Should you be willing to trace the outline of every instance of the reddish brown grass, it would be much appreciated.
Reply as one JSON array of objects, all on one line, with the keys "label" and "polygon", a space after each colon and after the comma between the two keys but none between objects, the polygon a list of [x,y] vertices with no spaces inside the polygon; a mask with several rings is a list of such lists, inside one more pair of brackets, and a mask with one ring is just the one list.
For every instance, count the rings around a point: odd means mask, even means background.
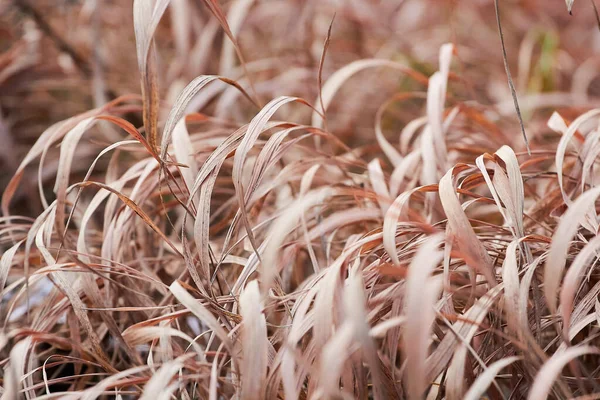
[{"label": "reddish brown grass", "polygon": [[566,1],[571,17],[560,0],[503,2],[500,11],[508,63],[532,154],[527,153],[507,83],[493,1],[463,0],[348,1],[160,0],[60,2],[15,0],[0,7],[0,127],[3,193],[0,226],[0,318],[1,398],[284,399],[387,398],[436,399],[598,398],[599,394],[600,277],[595,268],[600,246],[596,163],[600,152],[597,19],[591,3]]}]

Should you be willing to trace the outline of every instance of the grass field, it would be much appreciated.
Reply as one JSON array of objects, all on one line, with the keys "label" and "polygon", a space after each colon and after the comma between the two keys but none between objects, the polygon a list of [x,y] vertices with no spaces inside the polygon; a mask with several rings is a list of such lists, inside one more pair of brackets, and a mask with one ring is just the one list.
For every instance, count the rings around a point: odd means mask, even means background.
[{"label": "grass field", "polygon": [[5,0],[0,3],[0,291],[0,399],[382,399],[600,399],[600,305],[599,238],[600,72],[600,19],[593,0],[295,0]]}]

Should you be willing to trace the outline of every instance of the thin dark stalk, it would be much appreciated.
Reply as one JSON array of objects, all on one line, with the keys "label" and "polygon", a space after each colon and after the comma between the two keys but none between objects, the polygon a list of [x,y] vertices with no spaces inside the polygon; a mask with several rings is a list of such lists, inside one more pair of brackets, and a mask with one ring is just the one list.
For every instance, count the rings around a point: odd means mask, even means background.
[{"label": "thin dark stalk", "polygon": [[515,109],[518,117],[523,138],[524,139],[528,154],[531,155],[531,152],[522,117],[519,105],[516,90],[512,78],[509,66],[503,32],[500,17],[499,4],[499,0],[494,0],[497,23],[500,38],[504,64],[505,70],[507,77],[509,86],[513,100]]},{"label": "thin dark stalk", "polygon": [[45,19],[43,15],[33,6],[24,0],[16,0],[15,3],[21,12],[31,17],[35,22],[43,33],[53,41],[60,50],[68,54],[71,58],[76,66],[86,78],[92,78],[92,69],[87,61],[63,38],[59,35]]},{"label": "thin dark stalk", "polygon": [[322,85],[323,87],[322,75],[324,64],[328,48],[330,44],[331,35],[333,23],[334,23],[336,14],[334,12],[331,22],[329,26],[322,53],[319,64],[318,73],[318,77],[319,99],[321,110],[323,114],[323,127],[327,132],[326,110],[323,102],[322,93]]},{"label": "thin dark stalk", "polygon": [[[48,23],[41,12],[25,0],[15,0],[15,4],[23,14],[30,16],[39,28],[47,37],[51,39],[59,50],[67,54],[72,59],[74,64],[76,67],[86,79],[91,79],[95,80],[94,72],[95,68],[69,43]],[[104,88],[104,95],[111,99],[118,97],[114,91],[109,88]],[[97,68],[102,68],[102,65],[98,65]]]}]

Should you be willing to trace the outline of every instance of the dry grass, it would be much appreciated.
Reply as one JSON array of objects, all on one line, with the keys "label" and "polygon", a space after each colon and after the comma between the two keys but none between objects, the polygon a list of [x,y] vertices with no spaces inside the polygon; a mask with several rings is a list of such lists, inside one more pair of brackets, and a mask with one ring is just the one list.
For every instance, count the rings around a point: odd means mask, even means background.
[{"label": "dry grass", "polygon": [[0,155],[4,168],[0,226],[0,318],[1,398],[286,399],[359,399],[598,398],[600,394],[600,276],[597,272],[600,182],[595,167],[600,150],[597,67],[600,37],[592,3],[567,1],[572,17],[561,0],[502,2],[500,9],[507,54],[531,150],[527,153],[506,79],[493,1],[464,0],[346,1],[160,0],[60,2],[16,0],[0,7],[3,24],[0,61]]}]

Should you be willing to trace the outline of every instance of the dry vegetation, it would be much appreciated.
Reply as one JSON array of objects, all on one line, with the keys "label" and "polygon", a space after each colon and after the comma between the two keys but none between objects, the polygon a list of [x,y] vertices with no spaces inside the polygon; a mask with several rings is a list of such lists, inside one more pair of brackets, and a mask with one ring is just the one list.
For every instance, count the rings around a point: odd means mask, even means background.
[{"label": "dry vegetation", "polygon": [[526,150],[508,85],[493,0],[134,0],[5,0],[0,6],[0,148],[2,194],[0,228],[0,393],[3,399],[31,398],[256,399],[441,399],[600,398],[600,275],[597,271],[600,181],[596,166],[600,150],[600,80],[600,34],[592,0],[577,0],[571,17],[561,0],[502,0],[499,5],[508,58],[531,151]]}]

